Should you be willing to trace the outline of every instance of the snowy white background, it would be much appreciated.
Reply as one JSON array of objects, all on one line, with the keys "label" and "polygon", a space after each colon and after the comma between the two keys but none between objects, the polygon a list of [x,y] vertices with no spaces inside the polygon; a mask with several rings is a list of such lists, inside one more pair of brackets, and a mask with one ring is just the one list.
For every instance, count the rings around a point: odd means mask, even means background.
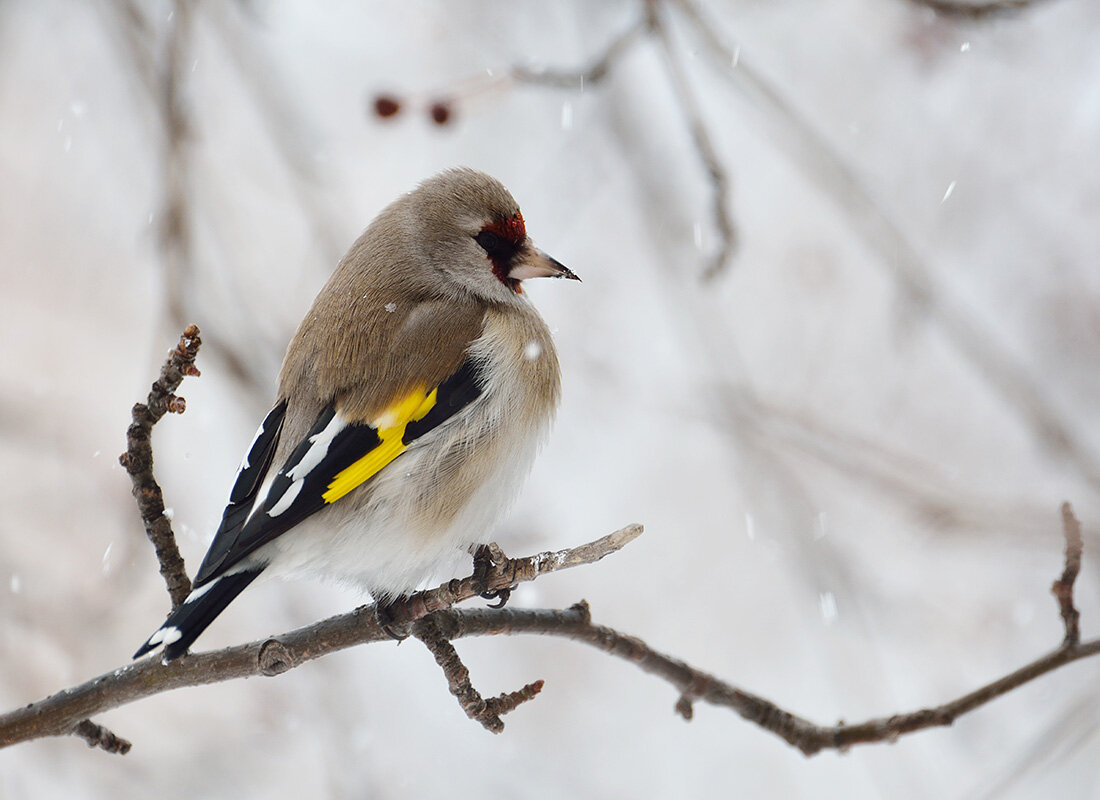
[{"label": "snowy white background", "polygon": [[[438,169],[462,163],[496,174],[521,202],[532,237],[585,281],[531,285],[530,294],[556,331],[566,395],[553,438],[497,538],[514,554],[580,543],[637,520],[648,532],[619,556],[520,588],[514,604],[559,607],[587,597],[596,618],[819,722],[853,721],[946,701],[1056,646],[1062,633],[1048,587],[1062,566],[1058,503],[1071,499],[1086,527],[1086,564],[1078,594],[1086,635],[1097,629],[1100,501],[1100,3],[1049,0],[1024,13],[977,23],[946,19],[902,0],[730,0],[706,5],[741,64],[718,65],[675,15],[676,48],[733,185],[730,198],[743,245],[725,274],[709,284],[698,279],[714,241],[706,181],[655,42],[641,41],[596,88],[503,90],[459,104],[454,125],[438,129],[415,107],[384,125],[367,112],[375,91],[418,92],[421,101],[513,64],[581,67],[641,13],[638,2],[207,3],[190,16],[180,89],[190,128],[183,179],[191,222],[190,277],[173,302],[159,236],[165,208],[165,155],[158,70],[177,20],[166,3],[137,4],[149,24],[136,40],[118,5],[12,1],[0,6],[0,470],[0,707],[12,708],[120,665],[163,617],[168,601],[118,463],[131,404],[143,395],[185,320],[203,328],[202,378],[184,383],[189,410],[156,428],[157,469],[191,569],[203,555],[242,450],[269,402],[284,343],[340,253],[384,204]],[[673,713],[674,691],[628,665],[566,641],[496,638],[457,644],[485,695],[546,678],[544,694],[508,717],[504,734],[494,738],[464,717],[426,650],[414,641],[346,651],[279,677],[166,693],[97,718],[135,744],[124,759],[90,750],[74,738],[34,742],[0,752],[0,798],[453,797],[1087,797],[1100,793],[1097,660],[1071,666],[943,729],[810,760],[726,711],[699,705],[690,725]],[[323,586],[271,583],[247,591],[199,642],[204,649],[250,640],[354,607],[361,598]],[[850,211],[852,196],[772,111],[740,90],[739,67],[758,73],[850,171],[913,247],[931,294],[919,303],[897,278],[905,257]],[[1038,429],[1026,386],[1070,434],[1074,457]],[[226,354],[248,355],[245,381]]]}]

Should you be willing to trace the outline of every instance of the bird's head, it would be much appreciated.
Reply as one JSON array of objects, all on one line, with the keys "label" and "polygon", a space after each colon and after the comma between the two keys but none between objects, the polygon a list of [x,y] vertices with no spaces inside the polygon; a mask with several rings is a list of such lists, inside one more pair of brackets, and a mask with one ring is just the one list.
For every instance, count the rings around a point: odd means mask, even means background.
[{"label": "bird's head", "polygon": [[521,280],[538,277],[579,278],[565,266],[534,246],[528,237],[522,215],[516,202],[505,187],[487,174],[467,168],[458,168],[445,171],[429,179],[406,197],[412,212],[411,217],[419,228],[417,239],[423,243],[425,256],[432,269],[437,270],[451,287],[491,302],[513,302],[521,292]]}]

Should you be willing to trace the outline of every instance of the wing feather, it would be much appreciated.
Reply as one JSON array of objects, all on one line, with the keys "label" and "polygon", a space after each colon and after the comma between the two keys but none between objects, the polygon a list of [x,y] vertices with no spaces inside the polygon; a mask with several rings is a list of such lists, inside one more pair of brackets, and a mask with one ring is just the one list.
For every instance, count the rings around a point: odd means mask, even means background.
[{"label": "wing feather", "polygon": [[219,527],[215,535],[212,545],[195,578],[195,585],[200,586],[214,576],[206,566],[214,560],[220,560],[218,550],[234,541],[255,506],[256,498],[263,481],[269,470],[281,435],[288,402],[284,399],[272,409],[261,424],[241,464]]},{"label": "wing feather", "polygon": [[[226,572],[242,559],[331,503],[336,502],[369,480],[402,454],[413,442],[446,422],[482,394],[478,367],[469,359],[437,387],[416,389],[392,403],[371,424],[347,422],[338,411],[336,401],[326,406],[274,477],[262,499],[251,502],[242,520],[243,501],[227,507],[222,525],[196,577],[196,586]],[[225,523],[232,516],[232,524]]]}]

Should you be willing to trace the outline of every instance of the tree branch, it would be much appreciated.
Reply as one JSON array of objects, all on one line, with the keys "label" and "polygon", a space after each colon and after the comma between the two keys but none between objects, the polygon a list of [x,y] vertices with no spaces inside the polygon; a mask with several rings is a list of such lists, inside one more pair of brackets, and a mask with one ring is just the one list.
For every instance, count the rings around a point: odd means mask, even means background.
[{"label": "tree branch", "polygon": [[963,0],[910,0],[913,4],[930,8],[940,15],[978,20],[1000,14],[1019,12],[1036,5],[1041,0],[992,0],[976,3]]},{"label": "tree branch", "polygon": [[651,29],[656,35],[665,56],[666,66],[681,113],[689,129],[696,153],[704,168],[711,186],[712,220],[718,235],[719,245],[703,273],[704,280],[712,280],[719,276],[732,259],[737,247],[737,234],[729,204],[730,180],[727,172],[717,154],[684,68],[675,51],[670,31],[660,12],[660,0],[646,0]]},{"label": "tree branch", "polygon": [[[986,685],[941,705],[850,724],[818,725],[771,702],[650,647],[641,639],[592,623],[588,605],[583,601],[563,611],[539,609],[464,610],[452,609],[432,614],[435,638],[449,641],[471,636],[533,634],[560,636],[598,648],[672,684],[680,692],[674,710],[690,720],[696,701],[727,708],[810,756],[825,750],[845,750],[854,745],[894,741],[906,733],[953,724],[956,719],[1017,688],[1067,664],[1100,653],[1100,638],[1081,643],[1064,643],[1061,647]],[[337,650],[389,638],[377,622],[373,605],[283,635],[214,652],[188,655],[164,665],[153,658],[129,665],[0,717],[0,747],[36,738],[73,733],[88,716],[170,689],[260,675],[273,676]],[[505,561],[487,577],[488,589],[499,589],[560,569],[594,562],[639,536],[641,526],[630,526],[579,548]],[[472,576],[414,596],[404,606],[409,614],[426,613],[440,601],[469,599],[485,589],[485,582]],[[498,716],[536,693],[542,686],[537,682],[519,691],[485,702],[484,714]],[[1067,571],[1075,561],[1075,546],[1067,546]],[[1067,542],[1072,539],[1073,524],[1067,524]]]},{"label": "tree branch", "polygon": [[[163,665],[155,656],[125,666],[0,716],[0,748],[47,736],[69,735],[88,717],[169,690],[255,676],[273,676],[330,653],[357,645],[391,639],[378,623],[373,604],[275,637],[217,651],[187,655]],[[625,546],[643,533],[642,525],[631,525],[580,547],[507,560],[493,567],[486,580],[488,589],[501,589],[564,569],[594,563]],[[398,604],[410,623],[445,605],[476,597],[486,585],[472,577],[451,581],[437,589],[416,593]]]},{"label": "tree branch", "polygon": [[651,649],[643,640],[592,623],[587,603],[582,601],[566,611],[528,610],[453,610],[434,615],[435,622],[450,640],[467,636],[533,634],[559,636],[583,643],[630,662],[637,667],[672,684],[681,693],[674,709],[689,721],[693,715],[693,704],[697,701],[727,708],[810,756],[825,750],[845,750],[854,745],[896,741],[899,736],[934,727],[949,726],[958,718],[1023,685],[1072,662],[1100,653],[1100,639],[1065,645],[1004,676],[958,698],[941,705],[850,724],[840,722],[833,726],[821,726],[786,710],[776,704],[693,667],[676,658]]},{"label": "tree branch", "polygon": [[[1063,574],[1053,585],[1066,631],[1062,646],[1005,676],[945,704],[854,724],[818,725],[671,656],[655,651],[640,639],[592,623],[588,605],[583,601],[566,610],[456,610],[452,605],[488,592],[499,592],[551,572],[597,562],[637,538],[644,529],[635,524],[578,547],[513,559],[493,557],[482,561],[473,575],[399,600],[386,608],[386,619],[409,626],[433,653],[448,679],[448,686],[469,716],[494,733],[504,729],[501,716],[534,697],[542,688],[541,680],[486,701],[477,691],[451,642],[465,636],[533,633],[566,637],[601,649],[671,683],[680,693],[674,709],[689,721],[698,700],[730,709],[810,756],[826,749],[843,750],[853,745],[896,740],[901,735],[932,727],[951,725],[957,718],[1061,666],[1100,653],[1100,638],[1081,643],[1073,589],[1082,564],[1083,544],[1080,525],[1067,502],[1061,508],[1066,546]],[[149,657],[0,716],[0,747],[47,736],[74,735],[109,752],[126,753],[131,745],[88,717],[163,691],[258,675],[275,676],[311,660],[351,646],[389,639],[374,605],[364,607],[276,637],[208,653],[189,654],[167,664]],[[128,450],[119,459],[130,475],[149,538],[153,541],[174,603],[180,602],[190,588],[152,471],[151,429],[167,412],[183,412],[186,403],[174,393],[186,375],[198,375],[194,363],[200,344],[198,327],[190,325],[169,357],[145,404],[135,404],[127,436]]]},{"label": "tree branch", "polygon": [[1074,584],[1080,571],[1083,553],[1083,542],[1080,525],[1069,503],[1065,501],[1061,508],[1064,538],[1066,542],[1065,559],[1065,566],[1061,577],[1052,584],[1052,591],[1058,600],[1060,612],[1065,629],[1064,646],[1069,647],[1076,646],[1080,639],[1079,624],[1079,613],[1074,604],[1073,595]]},{"label": "tree branch", "polygon": [[184,413],[186,406],[185,399],[174,394],[185,376],[196,376],[200,374],[194,364],[201,342],[198,327],[192,324],[185,329],[177,347],[171,351],[158,379],[153,383],[146,402],[134,404],[132,411],[132,422],[127,431],[127,451],[118,458],[132,480],[132,490],[148,537],[154,546],[157,558],[171,598],[173,610],[185,600],[192,588],[169,520],[165,515],[165,508],[161,489],[153,474],[153,456],[151,444],[151,429],[167,413]]}]

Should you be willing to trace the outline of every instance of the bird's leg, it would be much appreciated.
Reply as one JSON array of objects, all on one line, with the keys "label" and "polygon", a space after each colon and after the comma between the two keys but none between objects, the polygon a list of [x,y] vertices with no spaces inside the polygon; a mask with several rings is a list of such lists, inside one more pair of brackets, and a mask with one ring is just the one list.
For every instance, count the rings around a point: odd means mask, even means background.
[{"label": "bird's leg", "polygon": [[400,619],[399,615],[394,612],[401,603],[401,598],[388,602],[376,599],[375,608],[375,617],[378,624],[389,637],[399,642],[409,637],[411,632],[409,623]]},{"label": "bird's leg", "polygon": [[507,559],[500,547],[494,543],[478,545],[472,549],[473,561],[473,575],[474,587],[482,598],[489,600],[497,600],[496,604],[490,604],[490,608],[503,608],[510,598],[511,588],[489,590],[489,578],[493,567],[504,563]]}]

